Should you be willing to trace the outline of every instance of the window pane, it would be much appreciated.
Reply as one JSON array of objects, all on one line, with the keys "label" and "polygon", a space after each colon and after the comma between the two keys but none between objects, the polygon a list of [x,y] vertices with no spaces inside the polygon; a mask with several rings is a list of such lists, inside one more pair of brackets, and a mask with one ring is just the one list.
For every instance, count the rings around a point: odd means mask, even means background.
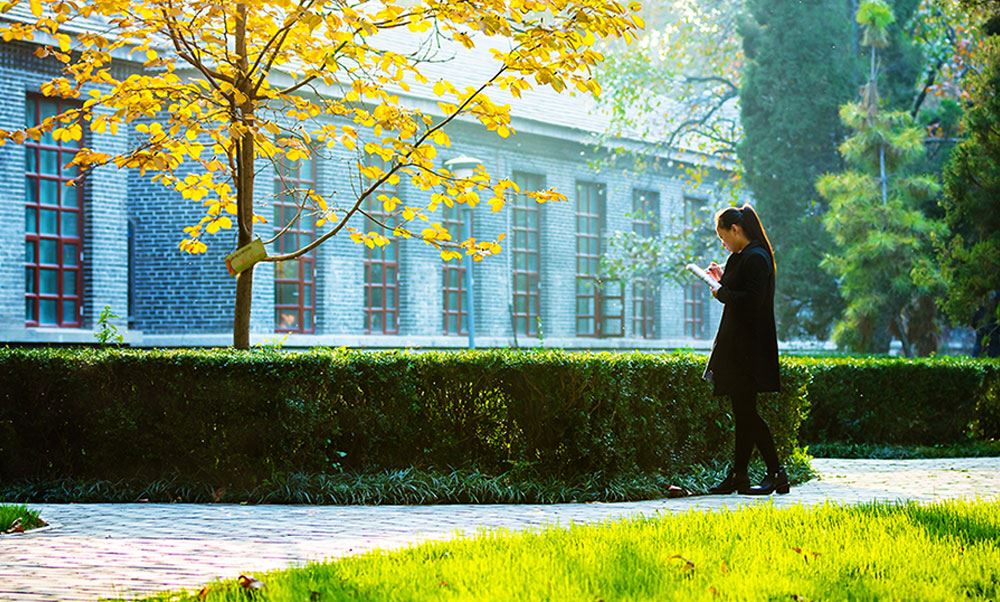
[{"label": "window pane", "polygon": [[384,305],[384,296],[383,298],[384,289],[380,287],[376,288],[372,288],[370,292],[371,294],[371,306],[377,308],[382,308]]},{"label": "window pane", "polygon": [[28,147],[25,151],[25,171],[29,173],[34,173],[36,168],[37,163],[37,159],[36,150]]},{"label": "window pane", "polygon": [[27,234],[37,234],[37,209],[30,207],[25,207],[25,226]]},{"label": "window pane", "polygon": [[276,303],[280,305],[294,305],[298,303],[299,287],[297,283],[291,283],[287,284],[277,284],[277,294]]},{"label": "window pane", "polygon": [[370,265],[369,282],[376,283],[382,283],[383,277],[382,264],[378,263],[374,263]]},{"label": "window pane", "polygon": [[35,243],[32,241],[25,241],[25,263],[32,264],[36,263],[35,248]]},{"label": "window pane", "polygon": [[39,323],[44,324],[56,324],[56,313],[57,303],[55,300],[45,299],[39,300]]},{"label": "window pane", "polygon": [[313,287],[309,284],[305,284],[303,287],[303,304],[307,306],[312,306],[313,302]]},{"label": "window pane", "polygon": [[78,265],[78,248],[76,244],[64,243],[63,248],[63,266],[74,266]]},{"label": "window pane", "polygon": [[298,323],[298,314],[297,310],[281,310],[278,312],[279,318],[279,328],[285,330],[296,330],[299,328]]},{"label": "window pane", "polygon": [[39,257],[39,263],[53,265],[58,264],[57,253],[57,241],[44,239],[39,241],[39,248],[40,252]]},{"label": "window pane", "polygon": [[306,310],[302,313],[304,314],[303,323],[303,328],[307,330],[311,330],[314,328],[313,315],[312,310]]},{"label": "window pane", "polygon": [[77,306],[75,301],[70,300],[68,301],[63,301],[63,315],[62,317],[63,323],[73,323],[77,322]]},{"label": "window pane", "polygon": [[77,293],[77,271],[63,271],[63,295],[75,296]]},{"label": "window pane", "polygon": [[25,268],[25,292],[29,294],[35,294],[35,282],[34,273],[36,271],[32,268]]},{"label": "window pane", "polygon": [[75,212],[67,212],[63,211],[61,215],[61,235],[64,236],[74,238],[78,236],[78,214]]},{"label": "window pane", "polygon": [[40,150],[40,173],[51,175],[57,175],[59,171],[58,158],[58,152],[50,150]]},{"label": "window pane", "polygon": [[61,193],[61,202],[63,207],[79,207],[79,199],[80,189],[76,188],[68,188],[63,185]]},{"label": "window pane", "polygon": [[34,312],[35,300],[31,298],[25,298],[25,321],[35,321]]},{"label": "window pane", "polygon": [[68,178],[73,178],[80,174],[77,165],[66,165],[72,160],[75,153],[69,152],[64,152],[60,154],[60,164],[62,167],[62,176]]},{"label": "window pane", "polygon": [[298,269],[297,262],[293,261],[278,262],[278,267],[276,277],[283,279],[294,279],[298,277]]},{"label": "window pane", "polygon": [[40,212],[40,228],[39,230],[41,234],[56,235],[57,233],[57,210],[42,209]]},{"label": "window pane", "polygon": [[58,270],[50,269],[40,269],[39,285],[40,293],[43,294],[54,295],[58,294],[57,283]]},{"label": "window pane", "polygon": [[374,332],[380,332],[384,331],[383,324],[383,314],[380,312],[374,312],[371,316],[371,325],[370,329]]}]

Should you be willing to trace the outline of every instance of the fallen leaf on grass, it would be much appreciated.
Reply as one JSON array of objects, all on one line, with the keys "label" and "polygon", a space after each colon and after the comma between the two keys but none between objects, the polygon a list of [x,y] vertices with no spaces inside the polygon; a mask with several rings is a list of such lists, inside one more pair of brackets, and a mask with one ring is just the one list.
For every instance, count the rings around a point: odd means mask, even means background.
[{"label": "fallen leaf on grass", "polygon": [[730,569],[729,568],[727,563],[723,560],[721,563],[720,567],[720,571],[724,573],[728,573]]},{"label": "fallen leaf on grass", "polygon": [[807,563],[811,555],[814,560],[821,555],[821,553],[804,549],[800,547],[792,547],[793,551],[802,556]]},{"label": "fallen leaf on grass", "polygon": [[241,588],[245,590],[260,590],[264,588],[264,583],[256,579],[253,576],[241,575],[238,578],[238,582]]},{"label": "fallen leaf on grass", "polygon": [[9,528],[3,533],[7,534],[18,533],[23,533],[25,530],[21,518],[16,518],[13,522]]},{"label": "fallen leaf on grass", "polygon": [[683,563],[681,566],[681,570],[685,572],[692,571],[695,569],[695,564],[691,561],[678,554],[675,554],[670,557],[671,560],[676,559],[683,561]]},{"label": "fallen leaf on grass", "polygon": [[668,498],[677,498],[690,496],[691,492],[685,488],[674,485],[670,485],[668,488],[667,493]]}]

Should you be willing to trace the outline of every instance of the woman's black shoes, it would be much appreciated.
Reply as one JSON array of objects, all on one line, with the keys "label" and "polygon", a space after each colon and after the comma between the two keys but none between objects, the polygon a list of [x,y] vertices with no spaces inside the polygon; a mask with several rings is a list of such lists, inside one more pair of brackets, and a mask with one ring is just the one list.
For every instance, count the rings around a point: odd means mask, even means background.
[{"label": "woman's black shoes", "polygon": [[768,472],[765,476],[760,485],[739,490],[739,494],[752,495],[768,495],[776,492],[779,494],[787,494],[790,490],[790,486],[787,474],[783,468],[779,468],[776,472]]},{"label": "woman's black shoes", "polygon": [[709,494],[730,494],[739,491],[741,492],[750,488],[750,482],[747,474],[741,474],[731,471],[722,482],[709,490]]}]

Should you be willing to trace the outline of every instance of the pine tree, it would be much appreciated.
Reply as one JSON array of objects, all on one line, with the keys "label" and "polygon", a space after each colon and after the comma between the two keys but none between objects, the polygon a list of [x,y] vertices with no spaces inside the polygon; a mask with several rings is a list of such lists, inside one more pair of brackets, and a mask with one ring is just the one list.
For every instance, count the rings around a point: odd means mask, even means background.
[{"label": "pine tree", "polygon": [[934,298],[939,286],[931,258],[933,241],[942,234],[942,225],[927,217],[919,208],[941,190],[934,176],[908,173],[907,168],[924,155],[924,132],[906,111],[885,111],[881,106],[877,83],[878,50],[889,45],[888,27],[894,19],[891,8],[880,0],[865,0],[858,9],[857,19],[864,29],[862,44],[871,51],[869,78],[859,102],[845,104],[840,111],[842,121],[853,133],[839,148],[850,169],[841,173],[824,175],[817,183],[818,192],[831,203],[823,222],[836,244],[836,250],[826,254],[821,266],[836,277],[847,308],[835,325],[833,336],[838,345],[860,352],[887,352],[892,336],[898,339],[906,356],[929,354],[937,350],[938,331]]}]

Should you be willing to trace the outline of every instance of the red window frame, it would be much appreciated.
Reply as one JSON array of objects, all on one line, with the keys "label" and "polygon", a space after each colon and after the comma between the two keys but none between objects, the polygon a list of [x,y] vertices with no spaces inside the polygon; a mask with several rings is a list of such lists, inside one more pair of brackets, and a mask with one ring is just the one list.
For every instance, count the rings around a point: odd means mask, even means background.
[{"label": "red window frame", "polygon": [[[316,256],[314,250],[289,261],[275,263],[274,271],[275,303],[275,333],[315,333],[316,285]],[[316,188],[316,162],[314,158],[293,162],[278,162],[275,167],[274,195],[275,234],[289,224],[299,212],[307,192]],[[313,241],[316,235],[315,222],[308,207],[303,207],[297,221],[274,242],[277,253],[293,252]],[[295,292],[290,301],[283,298],[286,292]]]},{"label": "red window frame", "polygon": [[[443,263],[442,267],[443,315],[443,334],[448,335],[467,335],[467,316],[465,280],[466,271],[463,259]],[[442,203],[442,225],[449,230],[454,240],[461,240],[465,235],[463,209],[462,205],[455,204],[450,207]]]},{"label": "red window frame", "polygon": [[700,339],[705,338],[705,314],[707,303],[708,289],[701,282],[696,283],[690,283],[685,287],[684,310],[685,335],[691,338]]},{"label": "red window frame", "polygon": [[[656,326],[659,287],[655,283],[646,281],[638,281],[633,284],[633,329],[634,335],[641,338],[651,339],[657,337]],[[653,236],[658,228],[658,220],[660,204],[660,195],[657,191],[635,189],[633,193],[633,231],[640,236],[647,238]]]},{"label": "red window frame", "polygon": [[602,280],[599,271],[601,254],[603,250],[603,234],[606,218],[606,187],[603,183],[577,182],[576,191],[576,240],[577,244],[576,263],[576,335],[586,337],[624,337],[624,287],[622,283]]},{"label": "red window frame", "polygon": [[524,192],[545,189],[545,176],[523,172],[514,172],[513,178],[522,192],[515,197],[511,209],[512,296],[514,327],[517,333],[531,337],[537,337],[537,322],[541,312],[540,280],[541,274],[541,250],[540,246],[541,226],[541,206]]},{"label": "red window frame", "polygon": [[[690,283],[684,289],[684,331],[686,336],[697,339],[706,339],[706,326],[705,317],[707,310],[709,291],[702,283]],[[696,197],[684,196],[684,219],[686,228],[692,228],[697,226],[700,220],[698,215],[708,200]]]},{"label": "red window frame", "polygon": [[[82,186],[70,187],[65,184],[78,176],[77,168],[65,166],[82,146],[82,140],[73,142],[55,141],[50,132],[39,141],[29,140],[25,142],[25,172],[27,197],[25,201],[25,326],[82,327],[83,293],[84,194]],[[25,121],[27,126],[37,126],[44,118],[81,106],[78,102],[47,98],[36,93],[26,96]],[[52,312],[43,312],[43,307],[54,307]],[[50,314],[54,320],[45,320]]]},{"label": "red window frame", "polygon": [[[364,306],[365,334],[399,334],[399,246],[395,243],[380,247],[364,248]],[[393,226],[393,216],[385,212],[381,202],[376,199],[377,193],[366,199],[366,213],[386,224],[386,228],[367,218],[365,219],[366,231],[372,230],[390,237]],[[394,190],[385,194],[395,194]]]}]

